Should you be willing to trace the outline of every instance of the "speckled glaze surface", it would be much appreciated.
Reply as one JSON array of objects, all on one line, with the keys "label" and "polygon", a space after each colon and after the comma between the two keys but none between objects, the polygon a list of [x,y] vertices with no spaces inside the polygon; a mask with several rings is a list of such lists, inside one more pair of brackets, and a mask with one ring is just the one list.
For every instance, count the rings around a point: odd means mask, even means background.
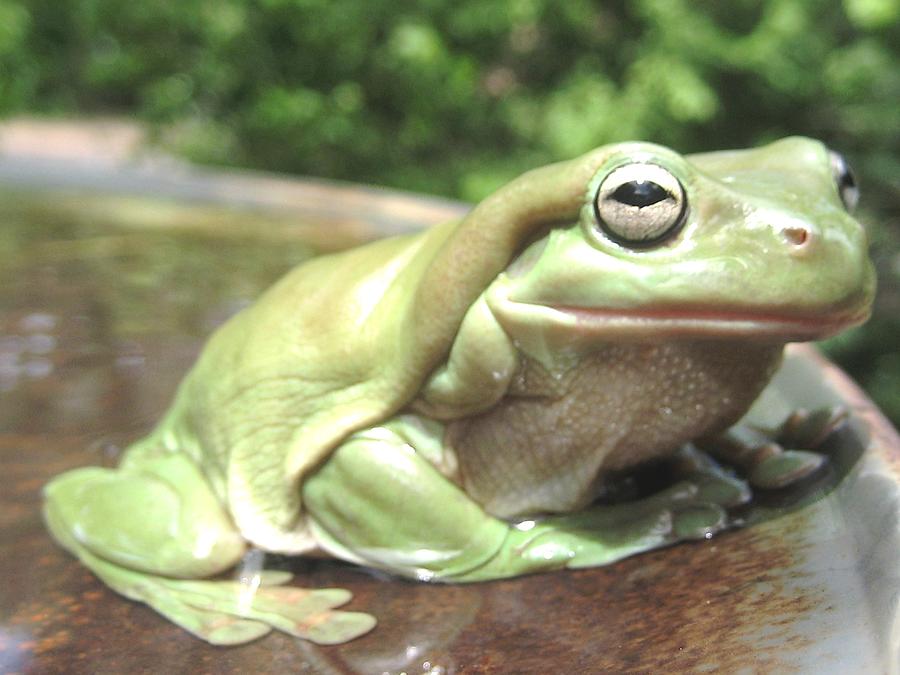
[{"label": "speckled glaze surface", "polygon": [[[273,559],[268,563],[295,571],[298,585],[348,587],[355,595],[350,606],[379,616],[379,626],[369,635],[338,647],[319,647],[278,634],[238,648],[216,648],[193,638],[146,608],[116,596],[51,541],[40,519],[40,488],[50,477],[75,466],[114,463],[118,450],[152,426],[202,344],[206,333],[281,271],[274,268],[240,283],[241,270],[225,270],[233,284],[211,296],[201,278],[179,287],[176,273],[128,307],[165,312],[171,304],[184,314],[178,321],[123,313],[122,298],[113,297],[94,263],[131,257],[127,272],[140,280],[141,250],[160,244],[145,217],[138,228],[93,221],[91,233],[56,225],[26,239],[0,285],[0,469],[0,560],[6,575],[0,589],[0,671],[17,673],[228,672],[397,673],[698,672],[897,672],[900,667],[900,565],[900,445],[896,433],[858,389],[810,347],[792,347],[781,371],[751,414],[759,421],[776,422],[790,409],[844,403],[853,413],[853,422],[826,443],[834,467],[828,494],[803,507],[783,512],[776,502],[753,514],[762,522],[702,542],[671,547],[599,569],[561,572],[466,586],[438,586],[408,582],[333,561]],[[321,190],[314,213],[304,214],[303,205],[277,208],[281,225],[306,217],[344,233],[347,238],[378,236],[385,212],[408,213],[424,225],[458,213],[460,207],[391,193],[359,191],[352,201],[329,198],[328,185],[303,188]],[[197,234],[205,206],[177,204],[180,221],[207,249],[219,247],[214,233]],[[54,219],[53,193],[45,193],[36,212],[44,220]],[[265,185],[243,176],[241,187],[263,195]],[[63,203],[88,204],[99,195],[73,199],[70,184]],[[204,176],[207,186],[230,177]],[[353,216],[353,228],[339,230]]]}]

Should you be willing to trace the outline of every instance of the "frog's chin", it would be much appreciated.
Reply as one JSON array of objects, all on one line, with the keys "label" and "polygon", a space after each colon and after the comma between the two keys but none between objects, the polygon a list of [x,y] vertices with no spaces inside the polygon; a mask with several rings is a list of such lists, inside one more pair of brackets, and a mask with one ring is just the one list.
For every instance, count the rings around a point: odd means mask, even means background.
[{"label": "frog's chin", "polygon": [[684,338],[725,338],[756,339],[783,343],[819,340],[836,334],[847,328],[865,321],[870,311],[824,313],[816,316],[791,316],[763,310],[757,312],[690,308],[673,308],[609,309],[546,305],[517,302],[508,299],[493,308],[498,319],[513,336],[538,331],[546,336],[567,334],[569,340],[583,341],[631,339]]}]

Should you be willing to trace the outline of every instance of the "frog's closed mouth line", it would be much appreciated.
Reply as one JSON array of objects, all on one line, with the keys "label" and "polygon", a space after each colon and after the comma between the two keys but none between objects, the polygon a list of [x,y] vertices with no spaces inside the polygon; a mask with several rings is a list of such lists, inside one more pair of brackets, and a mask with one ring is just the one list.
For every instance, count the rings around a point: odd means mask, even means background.
[{"label": "frog's closed mouth line", "polygon": [[561,320],[570,326],[573,318],[576,324],[587,332],[601,331],[605,334],[620,334],[637,335],[646,332],[653,335],[716,336],[734,335],[783,338],[791,341],[820,339],[836,334],[847,328],[864,322],[869,316],[868,310],[849,313],[803,318],[782,316],[774,313],[759,313],[707,310],[690,308],[638,309],[608,309],[542,305],[512,302],[527,314],[529,307],[541,310],[550,310],[550,314],[562,315]]}]

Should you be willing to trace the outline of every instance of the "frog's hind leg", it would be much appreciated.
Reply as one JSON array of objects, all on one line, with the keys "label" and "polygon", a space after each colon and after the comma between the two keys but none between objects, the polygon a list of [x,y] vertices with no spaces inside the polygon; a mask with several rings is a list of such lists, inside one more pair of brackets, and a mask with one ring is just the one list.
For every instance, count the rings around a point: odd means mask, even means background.
[{"label": "frog's hind leg", "polygon": [[725,510],[740,496],[741,489],[718,485],[706,477],[702,484],[685,480],[650,498],[627,504],[591,507],[580,513],[512,524],[491,516],[411,446],[423,444],[421,430],[405,434],[399,424],[393,424],[351,436],[303,486],[303,500],[311,528],[321,546],[334,555],[423,580],[474,581],[508,577],[551,569],[598,566],[684,539],[703,538],[727,525]]},{"label": "frog's hind leg", "polygon": [[345,603],[351,595],[342,589],[308,590],[278,586],[291,577],[265,572],[251,576],[250,582],[201,580],[236,565],[245,553],[245,543],[193,462],[183,454],[141,449],[138,461],[133,453],[119,470],[92,467],[75,470],[59,476],[46,486],[44,515],[53,536],[109,586],[126,597],[146,603],[188,631],[214,644],[238,644],[258,638],[274,628],[321,643],[342,642],[370,630],[374,622],[368,615],[349,612],[331,612],[331,608]]}]

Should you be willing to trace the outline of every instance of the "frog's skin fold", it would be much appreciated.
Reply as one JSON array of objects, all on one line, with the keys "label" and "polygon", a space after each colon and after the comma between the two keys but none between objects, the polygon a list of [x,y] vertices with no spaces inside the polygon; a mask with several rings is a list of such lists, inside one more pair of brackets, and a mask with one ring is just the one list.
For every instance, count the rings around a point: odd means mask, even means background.
[{"label": "frog's skin fold", "polygon": [[[215,333],[177,392],[173,405],[152,434],[130,447],[118,469],[85,468],[63,474],[46,486],[45,517],[54,536],[114,590],[142,601],[209,642],[231,644],[254,639],[274,628],[321,643],[344,642],[373,628],[367,614],[334,610],[350,598],[342,589],[307,590],[283,586],[284,576],[255,574],[256,590],[236,582],[203,580],[237,564],[250,546],[277,553],[323,553],[423,580],[477,581],[557,568],[594,566],[684,539],[706,536],[727,524],[727,509],[750,498],[747,484],[704,460],[683,480],[649,499],[613,506],[591,506],[609,474],[676,451],[687,442],[722,432],[741,417],[778,367],[784,343],[828,336],[867,318],[875,287],[863,229],[847,212],[852,186],[836,156],[815,140],[791,138],[758,149],[685,156],[648,143],[619,143],[525,174],[479,204],[464,219],[313,260],[290,273]],[[777,485],[782,470],[771,467],[758,475]],[[808,458],[785,454],[793,471]]]}]

